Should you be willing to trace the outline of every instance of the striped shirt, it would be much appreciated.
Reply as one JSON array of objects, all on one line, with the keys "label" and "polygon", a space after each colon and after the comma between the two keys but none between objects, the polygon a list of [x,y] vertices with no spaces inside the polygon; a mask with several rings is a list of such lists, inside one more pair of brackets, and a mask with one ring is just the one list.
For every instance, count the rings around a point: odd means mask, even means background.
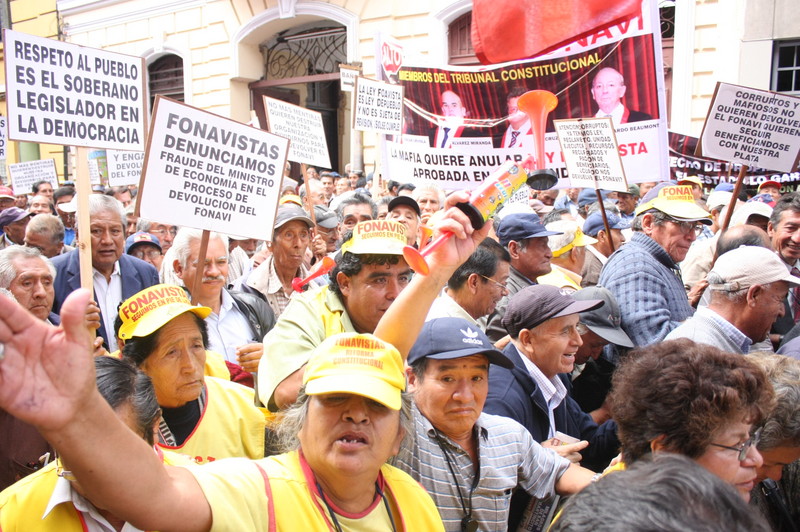
[{"label": "striped shirt", "polygon": [[[478,522],[480,531],[506,531],[512,490],[518,485],[536,498],[546,498],[554,493],[555,483],[570,465],[569,461],[540,446],[520,424],[508,418],[482,413],[475,425],[474,430],[478,443],[479,469],[477,477],[470,456],[459,446],[443,434],[437,432],[428,420],[413,406],[415,431],[404,440],[394,465],[406,472],[422,484],[431,496],[438,508],[447,531],[460,532],[462,520],[465,514],[459,494],[459,488],[465,507],[472,506],[472,517]],[[447,452],[452,471],[444,454],[443,450]]]}]

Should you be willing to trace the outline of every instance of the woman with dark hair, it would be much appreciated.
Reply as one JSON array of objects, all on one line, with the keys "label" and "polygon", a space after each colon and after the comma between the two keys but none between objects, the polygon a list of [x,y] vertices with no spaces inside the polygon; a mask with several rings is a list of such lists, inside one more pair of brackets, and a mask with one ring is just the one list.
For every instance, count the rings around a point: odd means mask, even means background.
[{"label": "woman with dark hair", "polygon": [[756,447],[760,433],[754,430],[772,410],[774,394],[763,370],[740,355],[724,352],[711,346],[681,339],[648,346],[631,352],[614,374],[611,401],[613,418],[617,421],[623,462],[630,464],[651,453],[666,451],[687,456],[736,488],[744,499],[748,501],[757,477],[757,470],[764,462]]},{"label": "woman with dark hair", "polygon": [[[84,490],[69,470],[68,465],[57,459],[36,473],[18,482],[0,494],[0,527],[4,532],[17,531],[61,532],[68,530],[108,530],[110,525],[120,530],[125,523],[110,512],[95,505],[84,496]],[[127,427],[152,446],[154,442],[154,431],[161,413],[150,378],[126,362],[115,358],[101,356],[95,359],[97,390]],[[153,447],[163,463],[171,465],[188,465],[192,463],[185,457],[171,453],[162,453],[159,448]],[[126,531],[137,530],[127,525]]]},{"label": "woman with dark hair", "polygon": [[118,313],[121,323],[118,334],[125,342],[121,356],[152,378],[158,403],[163,411],[162,420],[158,428],[157,446],[193,456],[200,464],[227,457],[262,458],[265,454],[265,438],[267,419],[264,412],[255,406],[253,390],[232,382],[204,375],[208,337],[205,319],[212,310],[207,307],[192,305],[183,289],[176,286],[161,284],[143,290],[122,303]]}]

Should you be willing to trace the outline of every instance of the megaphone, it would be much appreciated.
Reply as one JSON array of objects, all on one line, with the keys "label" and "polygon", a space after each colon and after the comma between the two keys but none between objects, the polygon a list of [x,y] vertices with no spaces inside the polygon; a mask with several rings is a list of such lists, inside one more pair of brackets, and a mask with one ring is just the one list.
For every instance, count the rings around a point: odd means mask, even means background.
[{"label": "megaphone", "polygon": [[517,108],[527,115],[531,124],[536,169],[528,169],[528,178],[527,183],[530,188],[538,190],[544,190],[552,188],[558,182],[558,177],[553,170],[545,168],[545,153],[544,138],[547,116],[558,106],[558,98],[551,92],[544,90],[532,90],[521,95],[517,102]]}]

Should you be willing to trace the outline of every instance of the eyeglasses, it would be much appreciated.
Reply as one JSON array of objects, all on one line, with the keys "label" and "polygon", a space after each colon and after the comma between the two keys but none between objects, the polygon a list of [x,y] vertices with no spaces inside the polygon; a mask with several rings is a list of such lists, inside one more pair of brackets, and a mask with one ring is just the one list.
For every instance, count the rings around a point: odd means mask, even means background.
[{"label": "eyeglasses", "polygon": [[137,258],[142,259],[146,257],[151,259],[155,259],[163,254],[159,249],[143,250],[136,249],[129,254]]},{"label": "eyeglasses", "polygon": [[743,443],[737,446],[730,446],[714,443],[710,443],[710,445],[730,450],[738,451],[738,460],[741,462],[745,460],[749,450],[753,445],[757,445],[759,442],[761,437],[762,429],[760,428]]},{"label": "eyeglasses", "polygon": [[148,232],[155,235],[159,235],[162,237],[166,235],[168,233],[173,237],[177,235],[177,230],[174,226],[169,229],[150,229]]},{"label": "eyeglasses", "polygon": [[508,291],[507,283],[502,283],[491,278],[483,275],[482,274],[478,274],[478,275],[486,280],[491,282],[504,291]]},{"label": "eyeglasses", "polygon": [[704,225],[698,222],[683,221],[679,221],[674,219],[670,219],[669,221],[679,227],[682,233],[686,235],[693,233],[698,236],[702,233]]}]

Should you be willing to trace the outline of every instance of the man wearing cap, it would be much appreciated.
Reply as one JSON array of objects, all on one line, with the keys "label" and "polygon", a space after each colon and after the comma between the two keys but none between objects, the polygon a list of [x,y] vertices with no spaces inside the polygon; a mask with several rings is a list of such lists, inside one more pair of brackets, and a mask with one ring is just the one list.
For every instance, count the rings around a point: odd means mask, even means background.
[{"label": "man wearing cap", "polygon": [[304,279],[310,274],[304,263],[306,252],[310,243],[313,223],[304,210],[299,206],[287,203],[279,207],[277,212],[272,241],[268,245],[271,256],[237,283],[243,291],[260,294],[269,304],[277,318],[286,308],[294,292],[292,284],[293,279],[298,277]]},{"label": "man wearing cap", "polygon": [[389,202],[388,207],[388,211],[386,219],[396,221],[403,224],[406,228],[407,238],[407,245],[416,247],[419,236],[419,231],[421,212],[419,205],[412,197],[404,195],[398,195]]},{"label": "man wearing cap", "polygon": [[[65,229],[64,245],[72,245],[75,238],[75,218],[74,211],[70,212],[61,209],[65,204],[69,204],[75,196],[75,189],[70,186],[65,186],[57,188],[53,195],[53,201],[55,205],[56,213],[61,219]],[[0,203],[3,196],[0,193]],[[0,210],[2,210],[1,203],[0,204]]]},{"label": "man wearing cap", "polygon": [[664,182],[651,189],[637,208],[633,225],[634,233],[630,241],[611,256],[601,272],[599,284],[609,289],[615,297],[620,306],[623,328],[636,346],[642,346],[660,341],[673,329],[694,313],[684,290],[678,265],[685,257],[704,224],[711,225],[709,214],[695,203],[690,187]]},{"label": "man wearing cap", "polygon": [[41,214],[31,217],[26,227],[24,240],[27,247],[33,247],[38,249],[45,257],[50,258],[67,253],[73,249],[72,247],[64,244],[64,236],[65,230],[62,222],[60,218],[51,214]]},{"label": "man wearing cap", "polygon": [[342,200],[337,206],[335,210],[340,222],[340,235],[344,235],[347,231],[351,231],[357,223],[370,220],[377,219],[378,213],[376,204],[371,199],[368,195],[357,192],[351,196]]},{"label": "man wearing cap", "polygon": [[617,198],[618,200],[617,205],[620,211],[620,215],[621,219],[630,223],[635,216],[634,212],[640,197],[640,190],[638,186],[634,184],[630,184],[627,192],[617,192]]},{"label": "man wearing cap", "polygon": [[595,238],[585,235],[576,221],[572,220],[560,220],[546,225],[547,230],[558,234],[548,237],[548,245],[552,253],[552,272],[536,278],[538,283],[555,286],[573,292],[580,289],[582,280],[580,273],[583,267],[586,257],[586,246],[597,243]]},{"label": "man wearing cap", "polygon": [[[119,304],[125,299],[147,287],[158,284],[158,272],[151,264],[124,253],[125,237],[125,216],[121,204],[112,197],[103,195],[93,194],[89,196],[89,212],[94,294],[101,311],[102,319],[98,333],[103,339],[110,352],[116,351],[117,347],[114,331],[114,321]],[[55,296],[53,311],[57,313],[69,294],[80,287],[79,249],[53,258],[53,263],[58,273],[54,282]]]},{"label": "man wearing cap", "polygon": [[800,278],[791,275],[779,257],[770,250],[759,246],[743,246],[727,252],[720,256],[707,276],[708,288],[711,294],[711,300],[708,306],[699,308],[695,314],[671,332],[665,339],[688,338],[696,342],[709,344],[725,351],[744,354],[748,353],[752,344],[761,342],[766,339],[772,325],[784,312],[783,302],[787,295],[790,287],[800,285]]},{"label": "man wearing cap", "polygon": [[[208,329],[208,341],[210,349],[220,354],[230,363],[239,365],[247,371],[256,372],[263,353],[262,338],[274,325],[276,319],[272,309],[258,294],[226,290],[226,281],[228,270],[228,243],[225,236],[215,232],[210,232],[204,266],[198,267],[199,250],[203,231],[183,226],[173,242],[176,258],[172,265],[174,270],[192,296],[195,302],[211,309],[211,313],[204,318]],[[201,281],[195,292],[195,283],[199,274]]]},{"label": "man wearing cap", "polygon": [[302,369],[310,354],[326,337],[343,332],[373,333],[378,322],[389,306],[410,281],[412,271],[402,256],[402,251],[406,243],[406,227],[396,221],[375,221],[359,222],[351,233],[346,234],[336,266],[330,273],[328,286],[311,289],[294,297],[274,327],[264,339],[264,350],[267,355],[261,359],[258,374],[258,388],[262,402],[274,411],[288,406],[296,400],[302,376]]},{"label": "man wearing cap", "polygon": [[767,180],[760,184],[758,188],[758,193],[762,194],[766,193],[772,196],[773,201],[776,202],[781,198],[781,184],[777,181],[771,180]]},{"label": "man wearing cap", "polygon": [[15,206],[16,199],[14,195],[13,190],[9,187],[4,186],[0,186],[0,212],[11,207]]},{"label": "man wearing cap", "polygon": [[552,254],[548,245],[548,237],[559,233],[549,231],[541,224],[539,216],[534,213],[512,213],[503,217],[497,229],[497,234],[500,244],[506,247],[511,257],[510,273],[507,284],[508,294],[498,303],[494,312],[489,316],[486,329],[486,334],[494,343],[502,339],[508,334],[501,322],[509,298],[525,287],[536,283],[537,278],[550,272]]},{"label": "man wearing cap", "polygon": [[682,179],[678,180],[678,185],[684,185],[691,186],[693,196],[696,201],[702,199],[703,193],[703,185],[702,181],[699,177],[695,175],[696,176],[689,176]]},{"label": "man wearing cap", "polygon": [[163,257],[162,250],[159,239],[154,235],[144,232],[137,232],[127,237],[125,250],[126,254],[133,256],[151,264],[159,271],[161,268]]},{"label": "man wearing cap", "polygon": [[322,258],[335,252],[337,248],[337,244],[340,237],[339,228],[339,221],[335,212],[321,205],[314,206],[315,222],[316,222],[314,234],[311,242],[311,246],[313,250],[315,261],[320,262]]},{"label": "man wearing cap", "polygon": [[31,215],[30,213],[17,207],[10,207],[0,212],[0,230],[5,234],[0,242],[0,249],[13,245],[24,245],[25,230]]},{"label": "man wearing cap", "polygon": [[443,317],[457,317],[467,320],[477,327],[481,327],[478,323],[479,319],[492,313],[500,299],[507,293],[507,283],[509,275],[510,257],[507,250],[491,238],[486,238],[468,259],[451,276],[444,291],[434,302],[427,316],[427,320]]},{"label": "man wearing cap", "polygon": [[607,395],[611,388],[611,379],[615,366],[601,356],[606,345],[611,344],[625,348],[631,348],[633,344],[628,336],[621,328],[621,319],[618,305],[613,295],[605,287],[593,286],[575,292],[572,297],[578,301],[602,300],[605,304],[594,309],[585,310],[579,314],[580,323],[585,326],[581,336],[582,343],[575,355],[575,365],[570,396],[576,401],[583,411],[589,413],[594,421],[599,424],[610,418],[610,414],[604,403]]},{"label": "man wearing cap", "polygon": [[601,270],[612,253],[621,247],[626,240],[621,230],[629,228],[630,224],[621,217],[613,213],[607,213],[607,219],[610,231],[606,231],[601,212],[595,212],[588,216],[583,226],[583,232],[587,235],[596,239],[595,243],[586,246],[587,253],[581,272],[581,287],[595,286],[598,282]]},{"label": "man wearing cap", "polygon": [[570,495],[589,484],[592,473],[541,447],[515,421],[483,412],[490,369],[511,367],[512,363],[492,346],[488,338],[477,328],[461,318],[438,318],[425,323],[409,354],[407,373],[409,388],[414,397],[414,432],[404,440],[395,464],[421,482],[436,503],[448,531],[489,531],[516,530],[514,515],[509,523],[509,503],[516,487],[540,500],[557,493]]},{"label": "man wearing cap", "polygon": [[570,378],[586,327],[580,321],[579,313],[601,307],[604,303],[602,299],[578,300],[558,288],[545,285],[537,285],[526,288],[512,298],[503,321],[512,339],[502,353],[513,363],[512,369],[492,368],[489,375],[489,393],[485,408],[487,412],[512,418],[525,427],[536,441],[545,442],[554,438],[557,431],[590,443],[583,452],[583,460],[601,471],[618,452],[619,441],[616,436],[616,425],[612,422],[598,426],[570,396]]}]

